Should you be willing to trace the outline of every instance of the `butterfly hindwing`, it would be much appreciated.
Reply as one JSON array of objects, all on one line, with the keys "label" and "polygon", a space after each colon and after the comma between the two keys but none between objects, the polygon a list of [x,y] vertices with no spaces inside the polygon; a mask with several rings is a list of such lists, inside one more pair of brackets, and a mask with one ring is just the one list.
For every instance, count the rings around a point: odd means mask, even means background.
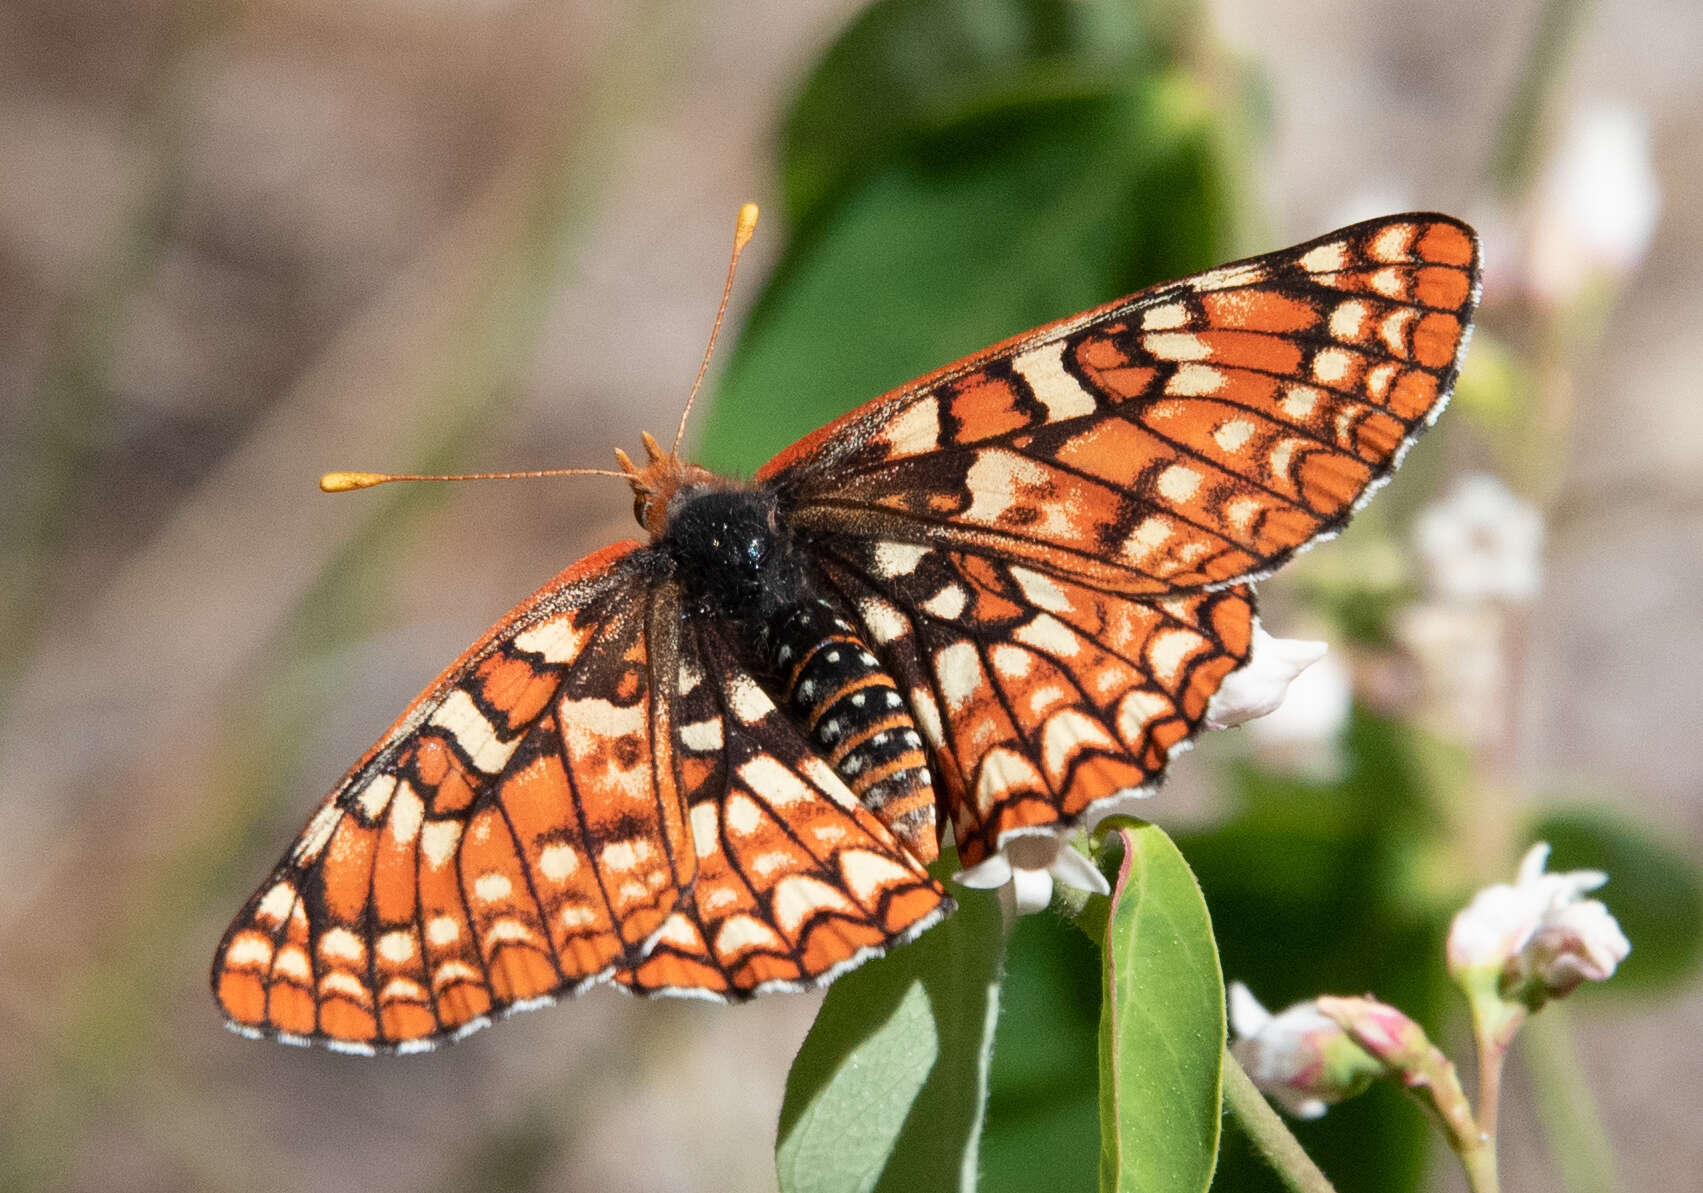
[{"label": "butterfly hindwing", "polygon": [[694,994],[737,1000],[772,989],[799,989],[822,982],[856,961],[917,934],[952,909],[945,892],[812,748],[802,730],[782,712],[715,627],[698,620],[683,628],[678,708],[680,764],[698,865],[696,883],[642,962],[613,976],[636,993]]},{"label": "butterfly hindwing", "polygon": [[[1150,790],[1175,747],[1195,735],[1215,689],[1249,656],[1254,604],[1245,585],[1139,601],[988,556],[936,549],[842,542],[824,544],[825,571],[869,628],[884,665],[901,679],[947,784],[960,857],[968,866],[987,856],[1004,833],[1078,818],[1094,806]],[[907,569],[897,573],[893,560],[904,551]]]}]

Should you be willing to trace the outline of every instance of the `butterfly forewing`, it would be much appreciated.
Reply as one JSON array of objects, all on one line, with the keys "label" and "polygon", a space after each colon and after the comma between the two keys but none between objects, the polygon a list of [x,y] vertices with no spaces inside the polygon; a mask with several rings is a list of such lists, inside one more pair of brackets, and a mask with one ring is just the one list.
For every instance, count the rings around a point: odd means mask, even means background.
[{"label": "butterfly forewing", "polygon": [[685,842],[684,806],[668,764],[657,781],[651,732],[670,723],[665,707],[670,688],[650,681],[654,653],[673,659],[673,643],[650,644],[647,621],[672,628],[670,595],[630,566],[637,543],[624,543],[584,559],[527,601],[451,667],[326,799],[292,849],[228,931],[214,962],[214,992],[233,1025],[251,1033],[325,1042],[357,1051],[411,1047],[482,1024],[493,1013],[570,991],[639,956],[694,877],[695,854]]},{"label": "butterfly forewing", "polygon": [[971,861],[1010,832],[1077,818],[1088,790],[1147,786],[1176,746],[1193,735],[1218,684],[1247,658],[1254,606],[1247,585],[1342,524],[1444,404],[1457,372],[1477,294],[1477,247],[1470,230],[1445,216],[1408,215],[1356,225],[1310,243],[1164,285],[1007,342],[871,403],[778,456],[759,475],[789,499],[792,521],[838,569],[891,668],[909,677],[920,723],[933,721],[936,768],[952,776],[961,846]]}]

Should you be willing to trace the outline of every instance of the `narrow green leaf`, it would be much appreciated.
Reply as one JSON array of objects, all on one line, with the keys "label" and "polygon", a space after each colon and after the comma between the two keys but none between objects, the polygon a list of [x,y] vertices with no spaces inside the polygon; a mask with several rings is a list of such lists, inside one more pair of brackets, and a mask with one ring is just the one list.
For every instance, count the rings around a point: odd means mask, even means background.
[{"label": "narrow green leaf", "polygon": [[1107,926],[1100,1043],[1101,1193],[1205,1190],[1211,1182],[1219,1144],[1221,1112],[1221,1061],[1226,1031],[1223,983],[1206,903],[1192,872],[1170,839],[1155,826],[1133,822],[1117,831],[1125,848]]},{"label": "narrow green leaf", "polygon": [[979,892],[958,892],[959,910],[916,941],[845,976],[834,984],[789,1073],[778,1133],[776,1160],[781,1193],[866,1193],[871,1190],[934,1190],[973,1193],[997,998],[1002,926],[996,898]]}]

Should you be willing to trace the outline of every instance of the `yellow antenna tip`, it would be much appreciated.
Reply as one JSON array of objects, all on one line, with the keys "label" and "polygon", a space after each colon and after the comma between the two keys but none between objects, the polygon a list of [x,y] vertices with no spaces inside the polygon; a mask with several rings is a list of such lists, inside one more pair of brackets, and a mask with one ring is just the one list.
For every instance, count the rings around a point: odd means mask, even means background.
[{"label": "yellow antenna tip", "polygon": [[737,219],[735,237],[735,252],[741,251],[752,238],[758,221],[759,209],[756,203],[747,202],[740,208]]},{"label": "yellow antenna tip", "polygon": [[390,475],[365,472],[347,472],[335,471],[326,473],[320,477],[318,484],[321,490],[328,493],[358,490],[380,484],[392,479]]}]

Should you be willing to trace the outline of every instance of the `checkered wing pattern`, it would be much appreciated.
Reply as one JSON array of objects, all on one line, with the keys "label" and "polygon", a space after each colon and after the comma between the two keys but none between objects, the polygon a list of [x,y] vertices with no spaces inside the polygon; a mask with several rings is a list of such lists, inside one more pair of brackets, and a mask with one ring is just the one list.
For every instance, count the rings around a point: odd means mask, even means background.
[{"label": "checkered wing pattern", "polygon": [[774,990],[798,990],[827,980],[865,958],[913,937],[951,910],[952,904],[923,866],[815,750],[798,724],[782,712],[714,626],[696,619],[682,629],[690,665],[682,673],[677,736],[699,874],[688,896],[669,919],[643,962],[617,972],[614,979],[636,993],[686,994],[734,1000]]},{"label": "checkered wing pattern", "polygon": [[214,993],[233,1027],[247,1033],[356,1051],[411,1050],[483,1025],[493,1015],[568,994],[642,956],[697,875],[676,764],[670,684],[677,668],[678,609],[672,587],[647,583],[632,542],[589,556],[532,597],[451,666],[324,801],[294,845],[226,933],[213,964]]},{"label": "checkered wing pattern", "polygon": [[1342,527],[1363,498],[1389,476],[1416,435],[1439,414],[1457,374],[1478,292],[1478,250],[1471,230],[1446,216],[1410,214],[1359,224],[1306,244],[1161,286],[1014,339],[868,404],[782,453],[758,475],[782,494],[792,522],[880,645],[883,662],[904,682],[947,784],[966,861],[985,856],[1007,834],[1074,819],[1101,794],[1137,792],[1156,780],[1168,753],[1197,731],[1212,692],[1247,656],[1254,610],[1248,584]]}]

